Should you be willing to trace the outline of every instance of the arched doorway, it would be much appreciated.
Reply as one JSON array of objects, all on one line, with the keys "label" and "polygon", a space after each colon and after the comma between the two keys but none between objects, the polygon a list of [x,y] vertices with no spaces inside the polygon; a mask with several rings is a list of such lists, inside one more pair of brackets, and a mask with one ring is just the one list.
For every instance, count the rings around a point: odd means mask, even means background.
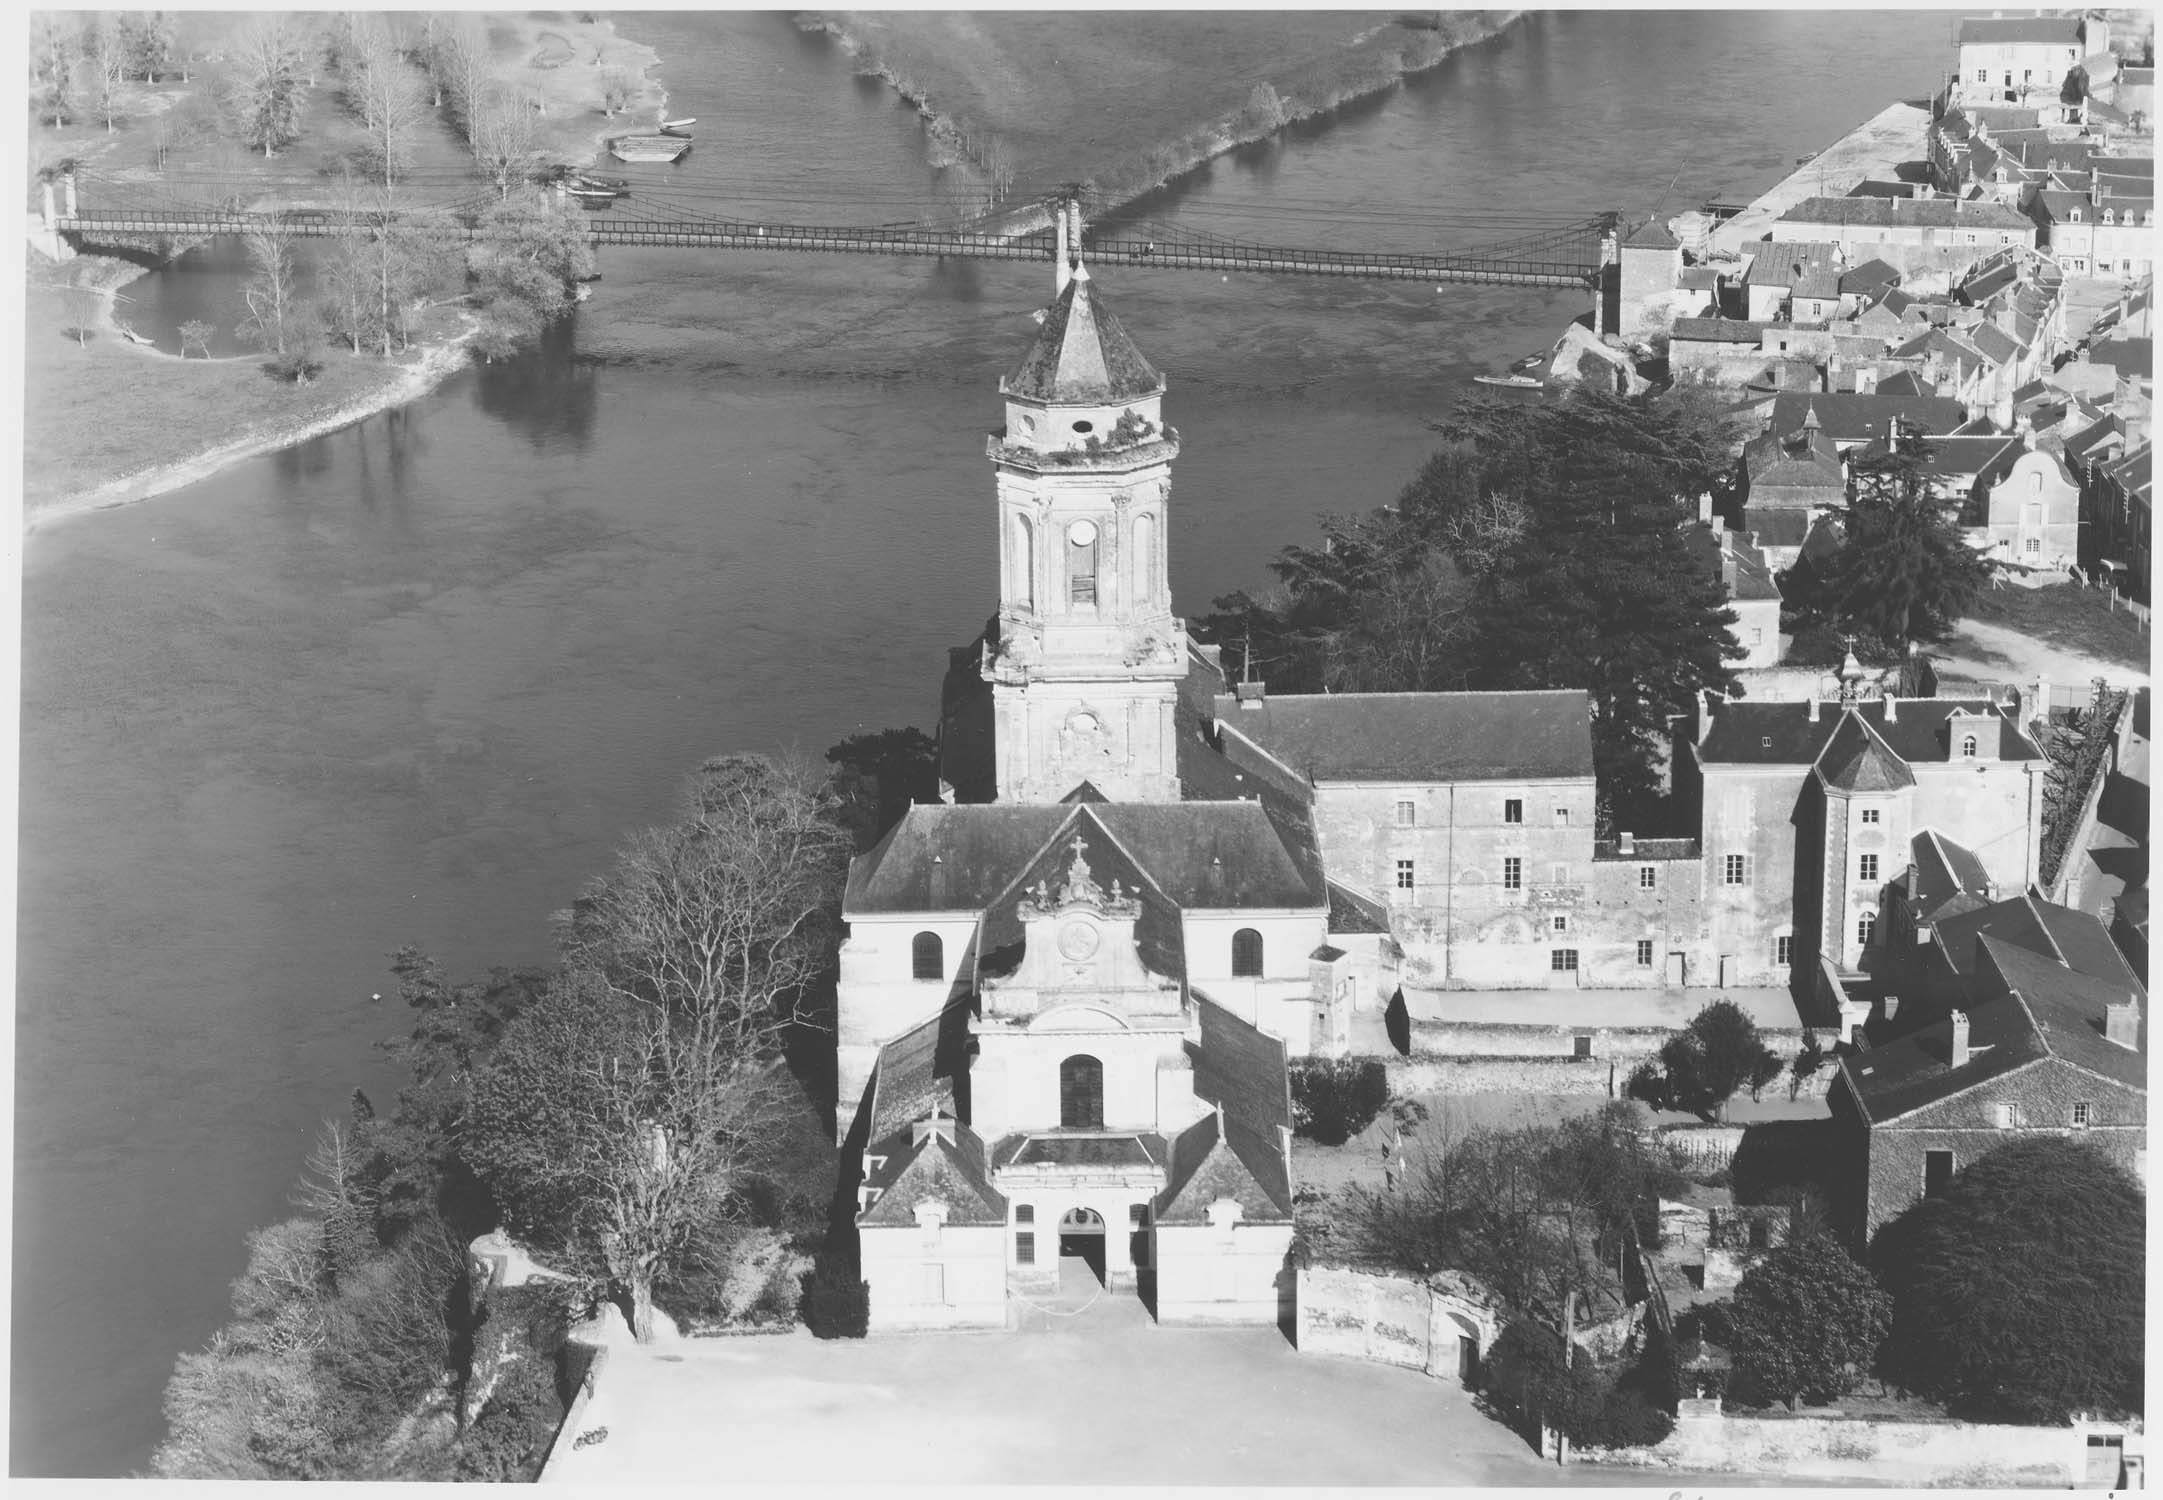
[{"label": "arched doorway", "polygon": [[1068,1212],[1059,1222],[1059,1248],[1061,1280],[1063,1285],[1070,1280],[1070,1267],[1077,1263],[1099,1286],[1106,1283],[1106,1232],[1104,1220],[1098,1213],[1085,1207],[1076,1207]]}]

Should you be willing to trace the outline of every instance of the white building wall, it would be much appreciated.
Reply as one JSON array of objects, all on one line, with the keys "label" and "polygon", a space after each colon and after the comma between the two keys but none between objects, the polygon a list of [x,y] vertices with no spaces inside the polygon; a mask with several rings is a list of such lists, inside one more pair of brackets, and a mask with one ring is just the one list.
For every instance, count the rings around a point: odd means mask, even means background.
[{"label": "white building wall", "polygon": [[1167,1323],[1274,1324],[1280,1317],[1280,1296],[1289,1301],[1290,1270],[1288,1263],[1293,1227],[1289,1224],[1237,1224],[1226,1230],[1210,1225],[1158,1226],[1154,1233],[1158,1322]]},{"label": "white building wall", "polygon": [[933,1232],[911,1225],[865,1227],[859,1230],[862,1275],[870,1290],[869,1326],[876,1331],[968,1327],[1003,1327],[1007,1325],[1005,1228],[999,1225],[943,1226]]}]

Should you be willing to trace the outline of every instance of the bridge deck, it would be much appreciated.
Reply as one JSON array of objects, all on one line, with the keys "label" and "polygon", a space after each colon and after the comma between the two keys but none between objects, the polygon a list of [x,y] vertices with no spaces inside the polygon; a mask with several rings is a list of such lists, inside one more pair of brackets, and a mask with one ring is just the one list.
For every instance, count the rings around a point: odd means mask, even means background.
[{"label": "bridge deck", "polygon": [[[1599,269],[1597,239],[1582,233],[1518,253],[1391,254],[1222,244],[1167,244],[1140,240],[1090,239],[1087,254],[1096,263],[1173,269],[1555,288],[1583,288]],[[1048,232],[1013,237],[905,228],[856,228],[640,218],[595,214],[586,226],[595,245],[894,255],[1039,262],[1051,259],[1056,249]],[[298,238],[330,238],[348,227],[338,215],[324,211],[263,215],[212,210],[132,208],[85,211],[54,218],[54,229],[90,240],[100,234],[235,235],[276,225]],[[447,238],[471,240],[479,232],[467,216],[440,216],[412,220],[411,227]]]}]

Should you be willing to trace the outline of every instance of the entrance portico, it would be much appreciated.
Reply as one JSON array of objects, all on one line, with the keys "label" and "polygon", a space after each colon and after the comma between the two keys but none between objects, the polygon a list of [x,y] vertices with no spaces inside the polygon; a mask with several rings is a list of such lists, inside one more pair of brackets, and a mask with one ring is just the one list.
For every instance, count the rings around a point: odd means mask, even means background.
[{"label": "entrance portico", "polygon": [[1010,1285],[1017,1291],[1053,1291],[1060,1285],[1062,1259],[1081,1258],[1106,1289],[1135,1291],[1138,1271],[1147,1267],[1146,1233],[1152,1204],[1165,1188],[1164,1143],[1154,1135],[1062,1132],[1009,1137],[994,1147],[992,1183],[1009,1204],[1008,1270]]}]

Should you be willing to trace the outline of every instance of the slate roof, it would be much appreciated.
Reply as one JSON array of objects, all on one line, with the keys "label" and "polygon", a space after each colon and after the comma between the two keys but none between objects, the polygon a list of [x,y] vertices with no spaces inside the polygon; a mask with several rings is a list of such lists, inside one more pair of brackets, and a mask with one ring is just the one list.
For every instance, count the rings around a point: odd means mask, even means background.
[{"label": "slate roof", "polygon": [[1762,506],[1745,504],[1741,514],[1742,530],[1755,538],[1757,545],[1773,547],[1799,547],[1810,531],[1811,513],[1808,507],[1786,506]]},{"label": "slate roof", "polygon": [[1823,434],[1837,444],[1861,443],[1886,433],[1888,420],[1897,417],[1906,431],[1932,435],[1952,432],[1966,417],[1960,402],[1946,397],[1881,392],[1870,394],[1847,392],[1782,393],[1773,398],[1770,431],[1777,434],[1800,430],[1806,413],[1814,411]]},{"label": "slate roof", "polygon": [[1859,716],[1851,711],[1843,712],[1839,723],[1817,760],[1817,772],[1828,785],[1852,792],[1873,792],[1894,790],[1914,786],[1914,776],[1907,766]]},{"label": "slate roof", "polygon": [[1678,242],[1663,224],[1655,217],[1630,235],[1623,243],[1624,248],[1667,250],[1678,248]]},{"label": "slate roof", "polygon": [[1289,847],[1262,806],[1255,802],[1184,802],[1175,804],[915,805],[877,846],[852,862],[843,915],[891,912],[987,912],[1055,844],[1063,846],[1084,828],[1093,866],[1102,837],[1114,840],[1155,889],[1179,908],[1313,908],[1325,902],[1320,870]]},{"label": "slate roof", "polygon": [[[2024,447],[2019,438],[2004,434],[1952,435],[1932,437],[1919,460],[1920,471],[1926,475],[1969,480],[1992,469],[2012,449],[2010,457],[2017,458]],[[1872,462],[1886,457],[1890,450],[1882,438],[1865,446],[1857,456],[1859,462]]]},{"label": "slate roof", "polygon": [[1845,475],[1835,441],[1823,433],[1822,427],[1805,438],[1806,427],[1786,431],[1772,430],[1746,443],[1743,455],[1744,467],[1753,489],[1771,486],[1818,487],[1844,491]]},{"label": "slate roof", "polygon": [[2032,952],[2072,971],[2122,989],[2140,984],[2102,922],[2092,915],[2024,893],[1938,922],[1934,937],[1957,974],[1973,973],[1981,962],[1979,943],[1984,939]]},{"label": "slate roof", "polygon": [[[928,1114],[936,1104],[950,1116],[956,1113],[956,1081],[966,1077],[969,1040],[967,1002],[954,1002],[881,1046],[871,1083],[873,1105],[868,1137],[881,1140]],[[842,1101],[844,1113],[854,1113],[859,1101]]]},{"label": "slate roof", "polygon": [[1979,859],[1972,852],[1933,829],[1925,829],[1910,840],[1915,873],[1914,893],[1927,921],[1982,907],[1989,901],[1992,884]]},{"label": "slate roof", "polygon": [[1213,1111],[1172,1140],[1167,1187],[1156,1201],[1154,1216],[1159,1223],[1187,1224],[1208,1222],[1207,1207],[1217,1199],[1231,1197],[1242,1209],[1241,1222],[1289,1222],[1293,1217],[1288,1159],[1282,1147],[1228,1117]]},{"label": "slate roof", "polygon": [[1830,273],[1833,277],[1833,286],[1837,287],[1837,267],[1829,246],[1803,242],[1773,242],[1760,245],[1745,276],[1745,285],[1752,287],[1768,286],[1799,289],[1798,284],[1814,274]]},{"label": "slate roof", "polygon": [[2124,375],[2153,375],[2153,357],[2152,338],[2127,338],[2108,341],[2092,346],[2090,353],[2091,362],[2110,365]]},{"label": "slate roof", "polygon": [[1853,267],[1842,274],[1839,286],[1841,292],[1862,295],[1874,294],[1898,284],[1902,273],[1881,259],[1873,258]]},{"label": "slate roof", "polygon": [[980,1139],[968,1127],[948,1124],[953,1142],[927,1130],[920,1142],[912,1126],[897,1132],[872,1146],[867,1153],[886,1157],[877,1169],[867,1174],[864,1185],[879,1190],[870,1207],[857,1215],[857,1223],[868,1226],[909,1226],[915,1224],[915,1210],[924,1203],[936,1200],[946,1204],[948,1224],[1006,1224],[1007,1200],[990,1185],[985,1149]]},{"label": "slate roof", "polygon": [[1136,948],[1145,966],[1153,973],[1172,979],[1184,979],[1184,926],[1179,908],[1125,849],[1109,837],[1094,818],[1076,818],[1026,864],[984,912],[979,934],[980,971],[987,974],[1010,974],[1022,956],[1026,928],[1019,909],[1040,883],[1055,891],[1063,885],[1072,863],[1077,838],[1091,877],[1106,893],[1115,891],[1140,902],[1135,928]]},{"label": "slate roof", "polygon": [[[1810,722],[1808,702],[1757,702],[1743,700],[1715,705],[1712,725],[1696,752],[1701,763],[1810,765],[1816,762],[1842,721],[1841,711],[1820,703],[1817,723]],[[1884,699],[1866,700],[1845,710],[1860,716],[1894,754],[1907,763],[1942,763],[1948,760],[1948,717],[1957,710],[1993,716],[2001,727],[1997,759],[2023,761],[2044,759],[2043,754],[1989,699],[1904,699],[1899,700],[1893,723],[1887,723]]]},{"label": "slate roof", "polygon": [[1689,317],[1676,319],[1670,334],[1671,341],[1743,344],[1754,346],[1760,343],[1764,330],[1774,325],[1765,322],[1731,319]]},{"label": "slate roof", "polygon": [[1165,383],[1160,373],[1145,360],[1120,323],[1098,296],[1084,267],[1079,268],[1048,312],[1035,342],[1015,372],[1000,383],[1002,394],[1053,403],[1090,403],[1125,400],[1161,392]]},{"label": "slate roof", "polygon": [[2077,17],[2002,17],[1962,19],[1958,45],[2060,45],[2077,48],[2081,45],[2081,23]]},{"label": "slate roof", "polygon": [[2109,1041],[2104,1031],[2106,1005],[2132,1000],[2145,1011],[2145,994],[2136,985],[2121,985],[2064,969],[2050,960],[1988,937],[1981,941],[1987,963],[2023,1002],[2037,1029],[2039,1043],[2052,1055],[2135,1089],[2146,1090],[2145,1058],[2141,1052]]},{"label": "slate roof", "polygon": [[1951,1067],[1952,1018],[1946,1017],[1907,1035],[1841,1059],[1841,1072],[1869,1124],[1878,1126],[2034,1063],[2047,1054],[2037,1027],[2020,995],[2009,994],[1968,1010],[1970,1057],[1962,1067]]},{"label": "slate roof", "polygon": [[1387,934],[1391,931],[1388,910],[1383,904],[1331,881],[1328,886],[1330,904],[1328,931],[1333,934]]},{"label": "slate roof", "polygon": [[2014,362],[2024,351],[2024,345],[1995,325],[1985,324],[1974,330],[1969,339],[1976,349],[1995,364],[2002,365]]},{"label": "slate roof", "polygon": [[1936,400],[1936,386],[1917,371],[1901,371],[1877,383],[1876,394],[1883,396],[1911,396]]},{"label": "slate roof", "polygon": [[1217,700],[1217,719],[1228,746],[1235,735],[1255,745],[1280,764],[1317,782],[1442,782],[1497,779],[1536,780],[1587,778],[1593,775],[1588,694],[1580,690],[1510,692],[1317,694],[1268,696],[1261,708],[1240,709],[1230,697]]},{"label": "slate roof", "polygon": [[1911,199],[1817,197],[1807,199],[1781,214],[1777,223],[1863,227],[1915,226],[1937,228],[1956,227],[2031,230],[2035,227],[2026,216],[1996,203],[1945,198]]}]

